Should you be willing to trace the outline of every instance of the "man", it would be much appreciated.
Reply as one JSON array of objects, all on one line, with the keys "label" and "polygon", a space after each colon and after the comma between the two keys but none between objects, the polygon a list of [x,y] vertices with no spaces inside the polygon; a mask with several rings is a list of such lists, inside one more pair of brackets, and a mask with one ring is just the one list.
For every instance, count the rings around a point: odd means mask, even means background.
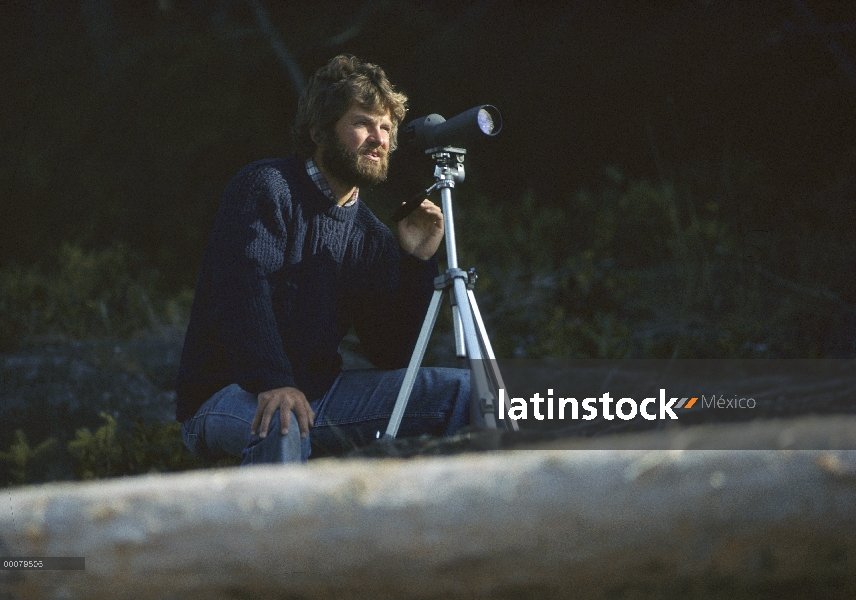
[{"label": "man", "polygon": [[[337,56],[314,74],[300,100],[294,130],[295,158],[261,160],[242,169],[225,190],[207,248],[191,313],[177,383],[177,412],[186,446],[207,460],[229,455],[241,456],[243,464],[306,461],[310,453],[329,454],[369,441],[386,428],[438,274],[436,253],[443,236],[443,215],[439,208],[427,200],[397,227],[397,240],[359,199],[359,188],[386,180],[389,156],[396,146],[396,131],[405,114],[406,97],[392,87],[381,68],[349,56]],[[399,435],[452,434],[469,421],[469,373],[463,369],[420,369]],[[370,360],[382,370],[342,371],[338,345],[353,325]]]}]

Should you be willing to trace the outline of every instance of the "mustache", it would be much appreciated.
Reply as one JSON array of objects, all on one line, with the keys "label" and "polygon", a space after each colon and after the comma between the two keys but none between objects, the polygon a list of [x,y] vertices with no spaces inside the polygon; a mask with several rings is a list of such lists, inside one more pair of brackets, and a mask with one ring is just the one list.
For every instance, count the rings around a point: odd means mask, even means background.
[{"label": "mustache", "polygon": [[374,146],[372,145],[362,144],[358,150],[358,154],[367,154],[372,152],[377,153],[380,158],[385,158],[389,154],[388,150],[384,149],[383,146],[378,145]]}]

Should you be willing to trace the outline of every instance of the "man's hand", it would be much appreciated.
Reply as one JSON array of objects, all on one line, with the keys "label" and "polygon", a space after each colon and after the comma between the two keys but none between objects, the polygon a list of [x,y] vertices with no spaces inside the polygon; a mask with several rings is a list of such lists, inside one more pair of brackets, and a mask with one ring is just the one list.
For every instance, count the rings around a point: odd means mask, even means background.
[{"label": "man's hand", "polygon": [[305,396],[299,389],[291,387],[284,387],[263,392],[258,395],[258,406],[252,425],[251,434],[255,435],[258,431],[261,438],[265,438],[271,421],[276,410],[280,409],[281,433],[284,435],[288,434],[291,414],[292,410],[297,418],[301,438],[307,438],[310,425],[314,427],[314,420],[315,414]]},{"label": "man's hand", "polygon": [[426,198],[406,219],[402,219],[398,224],[398,239],[401,246],[405,251],[423,260],[428,260],[436,253],[444,234],[444,218],[441,209]]}]

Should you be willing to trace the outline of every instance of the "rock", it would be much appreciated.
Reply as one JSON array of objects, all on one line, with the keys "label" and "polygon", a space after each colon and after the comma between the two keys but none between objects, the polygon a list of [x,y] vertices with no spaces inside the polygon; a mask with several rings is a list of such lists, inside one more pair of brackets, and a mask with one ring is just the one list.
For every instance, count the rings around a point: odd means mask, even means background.
[{"label": "rock", "polygon": [[105,340],[57,343],[30,346],[0,357],[1,380],[0,391],[3,413],[14,410],[29,412],[38,406],[42,420],[65,412],[72,413],[85,412],[97,416],[101,411],[130,418],[139,417],[149,420],[166,420],[174,413],[174,396],[171,390],[182,343],[172,340],[142,339],[127,341]]},{"label": "rock", "polygon": [[[37,437],[62,428],[67,429],[69,424],[99,426],[99,413],[105,412],[115,417],[123,424],[137,419],[166,422],[174,419],[175,405],[174,381],[178,370],[182,345],[182,338],[142,337],[130,340],[98,340],[53,342],[27,345],[14,352],[0,356],[0,416],[9,432],[11,423]],[[356,340],[348,338],[341,348],[346,368],[364,368],[372,366],[359,355]]]}]

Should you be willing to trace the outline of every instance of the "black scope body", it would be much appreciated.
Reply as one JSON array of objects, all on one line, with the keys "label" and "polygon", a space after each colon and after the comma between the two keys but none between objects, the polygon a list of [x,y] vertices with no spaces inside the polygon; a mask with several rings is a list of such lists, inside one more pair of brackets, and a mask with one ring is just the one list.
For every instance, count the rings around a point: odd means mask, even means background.
[{"label": "black scope body", "polygon": [[493,137],[500,132],[502,125],[502,119],[498,109],[491,105],[480,105],[463,112],[448,120],[437,114],[433,114],[411,121],[403,129],[400,138],[403,144],[415,149],[427,150],[432,148],[452,146],[465,147],[471,142],[484,137]]}]

